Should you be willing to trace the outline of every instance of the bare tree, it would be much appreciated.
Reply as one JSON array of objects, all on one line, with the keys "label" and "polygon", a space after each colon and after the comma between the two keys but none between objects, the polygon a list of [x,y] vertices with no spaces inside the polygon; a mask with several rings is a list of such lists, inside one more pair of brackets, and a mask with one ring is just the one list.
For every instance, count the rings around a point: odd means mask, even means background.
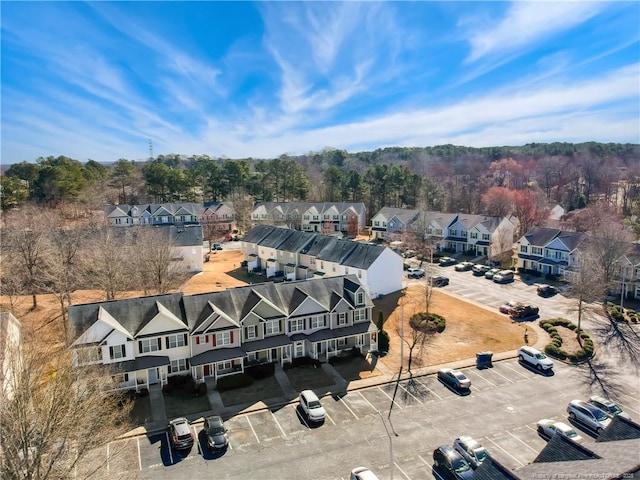
[{"label": "bare tree", "polygon": [[253,198],[244,191],[244,189],[237,189],[233,191],[232,202],[234,213],[234,218],[237,229],[243,234],[248,230],[251,224],[251,214],[253,210]]},{"label": "bare tree", "polygon": [[44,209],[31,206],[27,206],[14,211],[7,215],[5,227],[1,244],[3,261],[14,267],[11,274],[21,279],[26,292],[32,296],[32,309],[37,308],[37,294],[41,288],[41,284],[49,244],[47,237],[51,229],[50,217]]},{"label": "bare tree", "polygon": [[142,288],[146,294],[151,291],[162,294],[178,287],[185,279],[180,263],[179,252],[166,230],[153,227],[140,227],[136,233],[134,265],[135,264],[142,283]]},{"label": "bare tree", "polygon": [[[22,336],[23,345],[16,343],[10,344],[5,360],[7,368],[0,394],[0,426],[2,430],[2,441],[0,445],[0,477],[5,479],[60,480],[72,478],[108,478],[104,468],[107,460],[104,455],[90,455],[93,450],[118,437],[130,428],[129,418],[130,404],[123,395],[112,392],[113,381],[105,371],[94,368],[73,368],[71,352],[63,346],[49,341],[38,341],[42,336],[27,332],[23,326]],[[119,453],[116,446],[109,455]]]},{"label": "bare tree", "polygon": [[104,291],[106,300],[114,300],[118,293],[129,289],[133,282],[132,265],[129,252],[130,246],[127,241],[125,229],[114,228],[104,225],[95,232],[89,243],[89,249],[83,257],[82,274],[86,284]]}]

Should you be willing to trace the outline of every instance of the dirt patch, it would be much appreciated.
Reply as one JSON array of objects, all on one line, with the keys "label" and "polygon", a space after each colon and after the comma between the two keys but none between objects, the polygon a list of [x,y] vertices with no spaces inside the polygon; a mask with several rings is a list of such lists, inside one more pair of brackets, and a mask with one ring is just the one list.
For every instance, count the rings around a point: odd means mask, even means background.
[{"label": "dirt patch", "polygon": [[582,348],[578,341],[576,337],[576,331],[565,327],[560,325],[556,325],[555,327],[562,340],[561,350],[570,355],[575,354]]},{"label": "dirt patch", "polygon": [[[417,347],[413,353],[412,367],[436,365],[468,358],[475,358],[476,353],[484,351],[502,352],[516,349],[523,344],[525,325],[513,321],[508,317],[484,307],[463,300],[439,290],[434,290],[429,305],[429,311],[443,316],[446,320],[446,327],[443,332],[434,334],[427,342],[421,352]],[[425,298],[424,287],[420,285],[412,285],[401,293],[391,295],[375,301],[374,318],[378,318],[378,311],[382,311],[384,319],[384,330],[388,332],[390,337],[390,345],[389,354],[379,360],[393,371],[399,370],[400,364],[401,336],[403,322],[405,339],[410,340],[410,332],[409,319],[414,313],[425,312]],[[533,344],[538,339],[534,330],[528,329],[529,343]],[[408,344],[404,344],[404,367],[408,358]]]}]

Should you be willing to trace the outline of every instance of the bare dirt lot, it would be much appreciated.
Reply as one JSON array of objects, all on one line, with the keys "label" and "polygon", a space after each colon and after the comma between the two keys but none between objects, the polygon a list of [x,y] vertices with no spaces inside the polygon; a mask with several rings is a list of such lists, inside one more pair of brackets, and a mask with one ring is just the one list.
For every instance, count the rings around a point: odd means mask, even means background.
[{"label": "bare dirt lot", "polygon": [[[434,291],[430,303],[430,311],[445,316],[447,329],[433,337],[422,351],[414,351],[413,365],[417,367],[439,364],[474,357],[477,352],[489,350],[497,353],[514,349],[522,344],[524,326],[511,320],[506,316],[446,294],[446,289]],[[390,353],[380,360],[395,372],[399,368],[400,336],[400,320],[404,318],[406,335],[409,330],[408,321],[412,314],[424,310],[424,288],[414,284],[405,291],[392,294],[375,301],[374,320],[378,319],[378,311],[382,311],[385,320],[384,329],[390,334]],[[210,261],[204,263],[204,271],[190,278],[181,288],[185,294],[202,293],[245,285],[252,282],[263,281],[263,277],[251,277],[239,266],[243,256],[239,250],[223,250],[210,254]],[[25,323],[38,325],[43,332],[63,340],[60,308],[54,295],[38,295],[38,309],[31,311],[31,297],[21,298],[13,313]],[[102,291],[75,291],[71,297],[74,304],[105,300]],[[536,343],[536,332],[529,328],[529,342]],[[9,309],[8,299],[0,296],[0,302],[3,309]],[[143,292],[128,292],[119,298],[138,296]],[[405,361],[409,350],[405,344]]]}]

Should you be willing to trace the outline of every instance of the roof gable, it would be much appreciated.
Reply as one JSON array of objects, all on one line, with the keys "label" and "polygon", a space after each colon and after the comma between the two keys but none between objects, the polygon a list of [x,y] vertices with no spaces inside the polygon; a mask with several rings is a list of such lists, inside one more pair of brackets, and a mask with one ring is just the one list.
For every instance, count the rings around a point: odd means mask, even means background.
[{"label": "roof gable", "polygon": [[155,315],[136,333],[136,337],[146,335],[151,335],[155,333],[176,330],[188,330],[187,325],[182,320],[177,317],[168,309],[158,301],[155,302],[156,311]]}]

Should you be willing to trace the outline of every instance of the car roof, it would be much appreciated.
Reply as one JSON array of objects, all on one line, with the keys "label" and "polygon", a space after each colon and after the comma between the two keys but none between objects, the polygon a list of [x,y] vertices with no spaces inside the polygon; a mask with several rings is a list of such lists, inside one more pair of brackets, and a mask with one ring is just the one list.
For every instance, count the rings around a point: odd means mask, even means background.
[{"label": "car roof", "polygon": [[607,406],[611,406],[615,405],[615,402],[606,398],[605,398],[601,396],[595,395],[590,397],[590,401],[600,403]]},{"label": "car roof", "polygon": [[462,435],[456,439],[459,443],[464,445],[469,448],[473,449],[481,447],[480,443],[470,436],[468,435]]},{"label": "car roof", "polygon": [[307,400],[319,400],[318,396],[312,391],[314,390],[305,390],[301,392],[300,395],[304,396]]},{"label": "car roof", "polygon": [[171,421],[170,422],[178,433],[186,433],[190,431],[189,428],[189,423],[187,419],[185,418],[178,418]]},{"label": "car roof", "polygon": [[354,469],[353,468],[352,473],[358,475],[359,478],[363,480],[378,480],[378,478],[369,468],[365,467],[358,467]]},{"label": "car roof", "polygon": [[570,402],[570,405],[579,406],[584,408],[592,412],[597,410],[600,411],[600,410],[597,406],[590,404],[589,403],[579,399],[575,399]]},{"label": "car roof", "polygon": [[207,422],[211,425],[219,426],[223,424],[223,422],[222,417],[221,417],[217,415],[212,415],[214,416],[209,416],[206,418]]}]

